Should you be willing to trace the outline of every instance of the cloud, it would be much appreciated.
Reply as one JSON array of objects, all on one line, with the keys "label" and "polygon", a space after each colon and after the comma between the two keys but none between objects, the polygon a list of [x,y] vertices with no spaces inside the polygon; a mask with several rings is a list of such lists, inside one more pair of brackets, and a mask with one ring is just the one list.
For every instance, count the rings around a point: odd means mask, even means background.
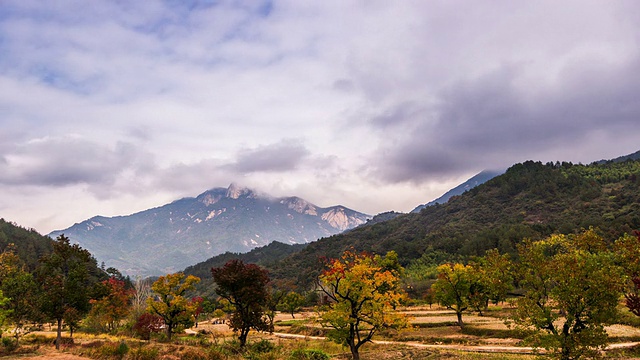
[{"label": "cloud", "polygon": [[247,149],[243,149],[238,152],[236,162],[229,165],[229,168],[241,174],[260,172],[282,172],[295,170],[300,164],[311,152],[298,140],[288,140],[286,139],[274,144],[261,146],[255,148]]},{"label": "cloud", "polygon": [[118,177],[127,172],[141,173],[154,169],[153,158],[132,144],[121,142],[112,147],[101,145],[76,136],[48,137],[30,140],[4,153],[1,158],[0,167],[0,184],[16,186],[35,186],[62,187],[81,184],[89,186],[97,191],[104,192],[115,184]]},{"label": "cloud", "polygon": [[401,129],[396,132],[400,140],[382,145],[377,154],[383,161],[376,173],[387,181],[394,182],[410,181],[419,182],[429,178],[455,176],[468,169],[500,168],[528,159],[534,154],[544,154],[547,149],[553,149],[557,160],[570,159],[594,146],[588,141],[595,132],[605,134],[612,139],[627,140],[627,135],[640,132],[640,106],[634,96],[640,89],[640,78],[629,76],[640,71],[640,58],[634,58],[620,65],[585,63],[573,64],[562,70],[554,84],[532,88],[524,80],[525,75],[521,68],[507,66],[477,78],[455,84],[439,94],[438,105],[431,109],[435,116],[416,116],[431,113],[427,108],[417,112],[413,104],[399,104],[382,115],[371,120],[375,126],[388,130],[389,124],[395,124]]}]

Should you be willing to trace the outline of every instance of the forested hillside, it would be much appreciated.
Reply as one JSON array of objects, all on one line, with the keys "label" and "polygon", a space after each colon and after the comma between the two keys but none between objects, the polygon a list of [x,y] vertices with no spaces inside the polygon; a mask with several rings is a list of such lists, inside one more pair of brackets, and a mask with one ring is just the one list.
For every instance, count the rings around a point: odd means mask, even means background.
[{"label": "forested hillside", "polygon": [[483,255],[486,250],[496,248],[502,253],[515,254],[517,244],[524,238],[541,239],[555,233],[573,233],[592,226],[598,228],[609,241],[640,227],[640,161],[630,160],[623,162],[610,162],[587,165],[564,163],[546,163],[529,161],[512,166],[507,172],[459,196],[453,197],[447,203],[428,207],[417,214],[406,214],[385,222],[355,229],[349,232],[323,239],[309,245],[298,253],[287,258],[270,269],[273,277],[294,279],[300,284],[311,284],[322,265],[322,258],[337,258],[345,249],[353,248],[357,251],[366,251],[382,254],[393,249],[398,253],[402,264],[406,266],[427,252],[434,250],[466,256]]},{"label": "forested hillside", "polygon": [[274,241],[270,244],[262,247],[256,248],[247,253],[242,254],[229,252],[215,256],[205,261],[189,267],[184,270],[185,275],[193,275],[202,279],[201,283],[197,285],[198,290],[203,294],[207,294],[212,292],[212,282],[213,284],[211,269],[217,267],[222,267],[224,264],[233,259],[239,259],[246,263],[258,264],[263,267],[270,268],[274,267],[277,262],[282,260],[292,254],[297,253],[308,245],[306,244],[297,244],[289,245]]},{"label": "forested hillside", "polygon": [[51,238],[42,235],[32,229],[28,230],[13,223],[0,219],[0,253],[4,251],[10,244],[14,244],[16,253],[27,266],[31,270],[35,269],[38,264],[38,260],[41,256],[49,254],[53,251],[53,244]]}]

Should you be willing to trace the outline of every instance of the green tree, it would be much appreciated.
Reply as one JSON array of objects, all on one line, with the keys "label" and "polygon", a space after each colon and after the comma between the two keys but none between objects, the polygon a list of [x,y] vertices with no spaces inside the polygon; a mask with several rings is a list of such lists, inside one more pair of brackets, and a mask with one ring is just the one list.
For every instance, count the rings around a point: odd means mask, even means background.
[{"label": "green tree", "polygon": [[285,295],[282,299],[280,303],[281,309],[291,314],[292,318],[295,318],[294,314],[297,310],[298,312],[305,302],[305,297],[297,292],[291,291]]},{"label": "green tree", "polygon": [[16,340],[16,346],[19,346],[19,338],[24,332],[24,326],[28,320],[37,320],[38,316],[38,294],[39,290],[32,274],[27,271],[24,264],[14,252],[13,247],[9,246],[4,252],[0,253],[0,289],[11,301],[7,302],[4,307],[9,313],[8,319],[13,325],[13,333]]},{"label": "green tree", "polygon": [[6,320],[10,312],[10,310],[6,309],[5,306],[10,300],[10,299],[4,296],[2,292],[2,290],[0,290],[0,338],[2,338],[2,336],[6,327]]},{"label": "green tree", "polygon": [[471,293],[471,288],[473,281],[473,270],[471,266],[458,263],[454,264],[444,264],[437,267],[438,278],[431,288],[438,303],[443,306],[451,310],[455,311],[457,318],[458,325],[462,328],[464,325],[462,317],[463,312],[470,306],[469,300]]},{"label": "green tree", "polygon": [[156,296],[147,298],[147,311],[162,318],[165,324],[166,337],[170,340],[174,331],[181,326],[187,326],[192,324],[193,314],[197,310],[198,304],[193,303],[186,296],[187,292],[195,289],[195,284],[199,283],[201,279],[192,275],[187,276],[183,273],[179,272],[178,273],[161,276],[152,284],[151,289]]},{"label": "green tree", "polygon": [[328,337],[336,342],[349,346],[353,359],[358,360],[360,347],[371,340],[372,336],[378,331],[384,328],[404,328],[410,326],[406,315],[394,311],[397,306],[401,304],[406,295],[402,291],[400,277],[403,270],[398,262],[396,253],[392,251],[387,253],[385,257],[362,254],[356,254],[348,250],[341,258],[332,260],[319,277],[319,284],[322,290],[331,300],[328,310],[321,314],[321,324],[330,326],[334,329],[328,333]]},{"label": "green tree", "polygon": [[506,300],[508,293],[514,289],[514,272],[512,263],[508,254],[500,254],[497,249],[493,249],[486,252],[485,256],[479,259],[479,266],[478,270],[480,279],[484,282],[488,292],[489,299],[495,304]]},{"label": "green tree", "polygon": [[624,269],[627,279],[624,290],[625,304],[630,311],[637,316],[640,316],[640,232],[635,231],[634,236],[626,234],[615,242],[617,254]]},{"label": "green tree", "polygon": [[85,314],[89,311],[90,290],[94,284],[90,275],[90,267],[96,268],[96,261],[87,250],[83,249],[77,244],[71,245],[69,239],[62,234],[54,241],[52,253],[41,258],[41,263],[38,269],[38,279],[43,289],[41,306],[44,314],[57,322],[56,350],[60,347],[62,323],[65,317],[72,313]]},{"label": "green tree", "polygon": [[269,291],[267,287],[269,280],[267,271],[254,264],[246,264],[240,260],[235,259],[227,262],[224,266],[210,269],[217,287],[216,291],[218,295],[229,302],[234,308],[230,321],[230,327],[235,331],[239,331],[239,339],[241,347],[245,346],[248,334],[251,329],[259,331],[273,331],[265,317],[265,309],[263,305],[269,301]]},{"label": "green tree", "polygon": [[597,356],[599,350],[605,346],[608,339],[604,325],[615,319],[617,306],[623,283],[623,274],[612,253],[606,250],[606,243],[593,229],[574,236],[554,235],[538,242],[526,241],[519,246],[520,263],[518,267],[522,288],[526,291],[525,295],[517,300],[517,307],[513,319],[518,327],[528,329],[533,328],[538,330],[533,338],[535,344],[551,350],[561,359],[574,359]]}]

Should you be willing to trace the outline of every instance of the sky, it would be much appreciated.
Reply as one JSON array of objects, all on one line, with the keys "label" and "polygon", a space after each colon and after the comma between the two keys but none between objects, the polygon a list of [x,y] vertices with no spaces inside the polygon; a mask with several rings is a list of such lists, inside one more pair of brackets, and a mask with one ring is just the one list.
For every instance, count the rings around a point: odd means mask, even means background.
[{"label": "sky", "polygon": [[339,204],[371,215],[391,210],[405,212],[433,199],[484,169],[503,169],[525,160],[588,163],[640,151],[640,1],[599,0],[550,1],[439,0],[275,0],[271,1],[125,0],[4,0],[0,2],[0,217],[45,234],[95,216],[126,215],[234,183],[276,196],[299,196],[323,208]]}]

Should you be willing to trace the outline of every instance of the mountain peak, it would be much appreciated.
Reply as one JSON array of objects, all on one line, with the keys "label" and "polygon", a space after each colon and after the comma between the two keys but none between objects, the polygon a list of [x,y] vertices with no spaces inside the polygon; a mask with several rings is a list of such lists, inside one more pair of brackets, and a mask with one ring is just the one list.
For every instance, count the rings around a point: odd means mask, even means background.
[{"label": "mountain peak", "polygon": [[231,183],[227,190],[226,195],[226,197],[233,199],[237,199],[241,197],[246,195],[247,198],[253,198],[257,197],[257,196],[254,191],[248,188],[240,186],[235,183]]}]

